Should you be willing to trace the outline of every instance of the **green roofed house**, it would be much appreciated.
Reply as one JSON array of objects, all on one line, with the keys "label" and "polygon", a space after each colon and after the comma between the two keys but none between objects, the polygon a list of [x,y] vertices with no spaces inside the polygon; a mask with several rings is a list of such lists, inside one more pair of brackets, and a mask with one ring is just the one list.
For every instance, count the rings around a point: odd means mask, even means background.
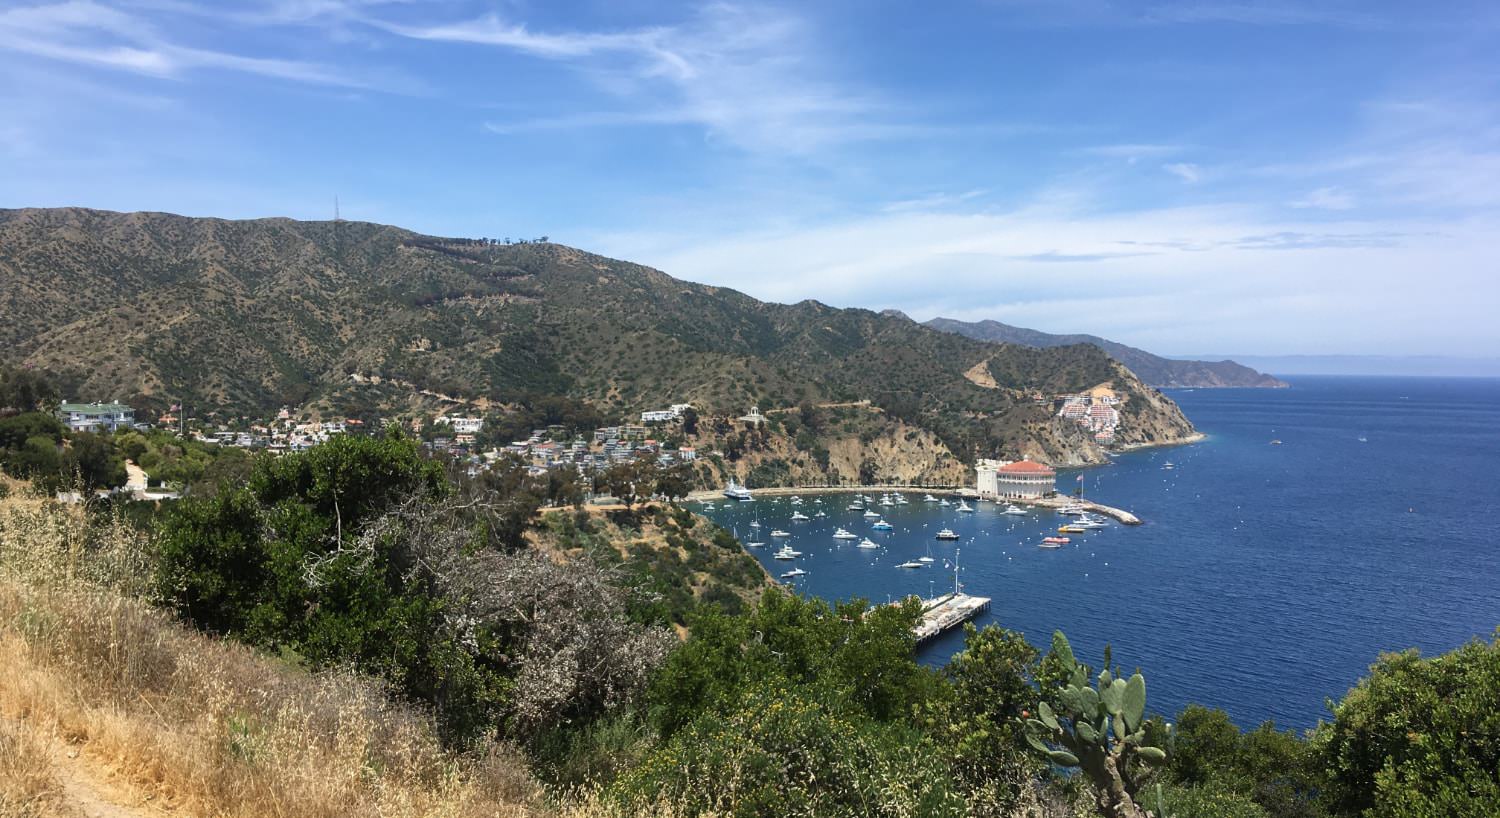
[{"label": "green roofed house", "polygon": [[118,403],[99,403],[62,403],[58,410],[59,419],[73,431],[97,432],[102,430],[113,431],[121,427],[130,427],[134,425],[134,413],[131,407]]}]

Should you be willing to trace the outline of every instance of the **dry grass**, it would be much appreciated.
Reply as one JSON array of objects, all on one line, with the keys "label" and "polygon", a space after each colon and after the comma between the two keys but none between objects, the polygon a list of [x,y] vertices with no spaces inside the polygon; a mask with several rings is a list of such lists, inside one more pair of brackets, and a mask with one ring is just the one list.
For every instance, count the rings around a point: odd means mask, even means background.
[{"label": "dry grass", "polygon": [[54,768],[48,741],[33,724],[0,718],[0,818],[60,818],[69,814],[64,805],[63,788]]},{"label": "dry grass", "polygon": [[483,758],[454,755],[439,746],[430,719],[420,711],[395,703],[375,683],[348,673],[308,674],[242,646],[194,633],[128,593],[143,580],[142,542],[122,522],[91,520],[84,510],[11,494],[0,505],[0,673],[0,781],[8,814],[46,814],[47,801],[58,796],[45,745],[60,739],[77,746],[87,760],[146,800],[191,814],[226,816],[528,816],[544,813],[542,795],[521,758],[499,747]]}]

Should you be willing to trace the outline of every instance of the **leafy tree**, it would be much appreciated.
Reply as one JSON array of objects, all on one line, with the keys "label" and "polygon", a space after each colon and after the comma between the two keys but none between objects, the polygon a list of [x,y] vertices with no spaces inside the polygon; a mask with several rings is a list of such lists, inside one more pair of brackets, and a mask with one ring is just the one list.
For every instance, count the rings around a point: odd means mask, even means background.
[{"label": "leafy tree", "polygon": [[699,413],[692,407],[690,406],[684,410],[681,416],[682,430],[685,435],[691,436],[696,435],[699,418]]},{"label": "leafy tree", "polygon": [[77,475],[86,490],[90,490],[123,486],[127,479],[123,458],[108,437],[88,432],[79,432],[72,435],[63,457],[62,467],[65,472]]},{"label": "leafy tree", "polygon": [[36,412],[53,412],[59,404],[60,396],[58,388],[47,376],[33,369],[0,366],[0,417],[12,414]]},{"label": "leafy tree", "polygon": [[1323,725],[1314,740],[1328,771],[1327,798],[1335,814],[1373,816],[1500,816],[1500,628],[1491,642],[1475,640],[1447,654],[1423,660],[1415,650],[1383,655],[1370,671],[1333,709],[1333,722]]}]

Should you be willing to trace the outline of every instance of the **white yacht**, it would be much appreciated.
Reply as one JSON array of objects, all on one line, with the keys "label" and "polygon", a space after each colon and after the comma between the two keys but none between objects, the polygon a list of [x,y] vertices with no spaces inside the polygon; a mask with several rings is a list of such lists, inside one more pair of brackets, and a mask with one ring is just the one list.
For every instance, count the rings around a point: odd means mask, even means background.
[{"label": "white yacht", "polygon": [[867,519],[878,519],[881,515],[877,512],[873,510],[867,510],[863,512],[863,517]]},{"label": "white yacht", "polygon": [[787,544],[777,551],[773,553],[773,558],[780,560],[791,560],[802,555],[801,552],[794,550]]},{"label": "white yacht", "polygon": [[1108,527],[1108,523],[1104,520],[1087,514],[1083,514],[1073,524],[1084,528],[1095,529]]},{"label": "white yacht", "polygon": [[808,572],[797,567],[795,567],[788,571],[781,573],[780,577],[784,579],[790,579],[806,575]]},{"label": "white yacht", "polygon": [[891,507],[896,504],[894,500],[888,495],[883,495],[880,501],[880,505],[884,507]]},{"label": "white yacht", "polygon": [[1023,516],[1027,514],[1025,510],[1016,506],[1013,504],[1009,504],[999,513],[1006,515],[1010,515]]},{"label": "white yacht", "polygon": [[753,499],[751,491],[747,488],[738,484],[735,480],[731,479],[723,491],[723,495],[730,500],[739,501],[749,501]]},{"label": "white yacht", "polygon": [[975,509],[967,504],[965,500],[961,500],[956,509],[959,512],[971,513],[975,511]]},{"label": "white yacht", "polygon": [[939,505],[943,507],[948,507],[952,505],[947,499],[943,499],[939,501]]},{"label": "white yacht", "polygon": [[750,528],[761,528],[761,523],[757,520],[753,520],[750,524]]},{"label": "white yacht", "polygon": [[858,539],[858,535],[852,533],[843,528],[838,528],[832,536],[836,539]]},{"label": "white yacht", "polygon": [[908,561],[900,564],[896,567],[904,569],[916,569],[925,567],[924,563],[916,561]]},{"label": "white yacht", "polygon": [[779,538],[790,537],[791,532],[779,529],[772,529],[770,536]]},{"label": "white yacht", "polygon": [[1075,516],[1079,516],[1087,514],[1087,508],[1078,503],[1071,503],[1058,509],[1059,514]]},{"label": "white yacht", "polygon": [[796,511],[792,514],[791,519],[793,521],[807,521],[811,519],[808,515],[806,515],[799,511]]},{"label": "white yacht", "polygon": [[857,500],[852,502],[847,506],[847,510],[854,511],[865,511],[865,505],[861,501]]},{"label": "white yacht", "polygon": [[935,535],[936,539],[941,540],[956,540],[961,539],[959,535],[950,529],[944,528]]},{"label": "white yacht", "polygon": [[931,503],[938,502],[938,498],[935,497],[929,493],[930,494],[925,494],[922,500],[925,503]]},{"label": "white yacht", "polygon": [[746,547],[763,547],[766,543],[762,541],[751,541],[745,543]]},{"label": "white yacht", "polygon": [[802,497],[793,495],[790,499],[790,505],[797,506],[801,505],[803,502]]},{"label": "white yacht", "polygon": [[825,518],[828,516],[825,511],[819,510],[813,516],[817,518]]},{"label": "white yacht", "polygon": [[858,548],[867,549],[875,549],[880,547],[879,545],[868,538],[864,538],[857,546]]},{"label": "white yacht", "polygon": [[892,495],[894,502],[898,505],[904,505],[909,503],[909,501],[901,492],[897,492]]}]

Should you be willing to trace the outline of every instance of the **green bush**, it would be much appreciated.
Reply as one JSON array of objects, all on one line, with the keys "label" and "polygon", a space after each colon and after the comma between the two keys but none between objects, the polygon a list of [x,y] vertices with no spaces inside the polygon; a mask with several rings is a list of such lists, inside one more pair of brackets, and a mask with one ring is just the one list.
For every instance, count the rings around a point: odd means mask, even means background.
[{"label": "green bush", "polygon": [[1190,786],[1164,786],[1159,790],[1155,787],[1150,787],[1142,800],[1143,806],[1161,818],[1272,818],[1271,814],[1248,796],[1211,785]]},{"label": "green bush", "polygon": [[1334,709],[1333,723],[1322,726],[1315,740],[1328,768],[1328,799],[1336,814],[1376,816],[1500,816],[1500,632],[1488,643],[1476,640],[1452,652],[1425,660],[1414,651],[1384,655]]},{"label": "green bush", "polygon": [[964,814],[964,801],[953,788],[941,757],[913,728],[883,723],[809,695],[809,688],[768,682],[752,687],[729,714],[704,713],[615,784],[609,796],[629,809],[645,809],[663,800],[687,815],[707,813],[737,816],[956,816]]}]

